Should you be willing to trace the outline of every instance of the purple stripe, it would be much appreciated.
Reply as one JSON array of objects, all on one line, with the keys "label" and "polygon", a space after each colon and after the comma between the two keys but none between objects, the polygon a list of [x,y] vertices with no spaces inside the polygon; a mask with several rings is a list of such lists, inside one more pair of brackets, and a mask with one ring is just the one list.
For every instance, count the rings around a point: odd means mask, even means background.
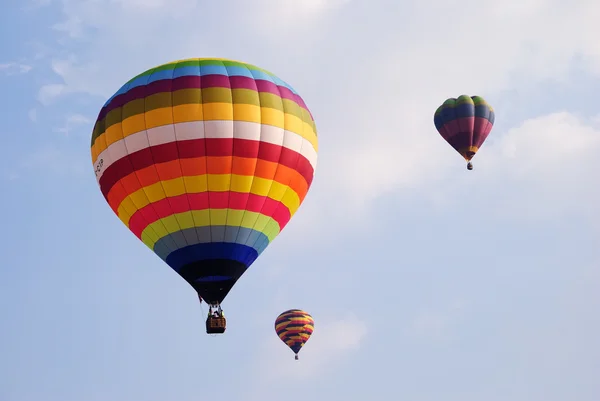
[{"label": "purple stripe", "polygon": [[456,119],[457,122],[460,128],[460,132],[469,133],[470,136],[472,136],[474,130],[475,118],[473,117],[461,117]]},{"label": "purple stripe", "polygon": [[444,132],[443,136],[446,141],[447,139],[447,141],[458,133],[460,132],[460,127],[457,121],[456,120],[452,120],[444,124],[442,128]]},{"label": "purple stripe", "polygon": [[472,144],[478,148],[481,147],[491,131],[493,126],[487,118],[477,117],[475,120],[475,127]]},{"label": "purple stripe", "polygon": [[186,89],[204,89],[217,87],[235,89],[248,89],[263,92],[270,93],[295,102],[308,111],[304,101],[297,95],[295,95],[288,89],[268,81],[241,76],[228,76],[217,74],[212,75],[198,76],[185,76],[172,79],[158,80],[144,86],[137,86],[126,92],[113,98],[109,104],[102,108],[97,119],[101,120],[112,110],[116,109],[136,99],[141,99],[160,92],[168,92]]}]

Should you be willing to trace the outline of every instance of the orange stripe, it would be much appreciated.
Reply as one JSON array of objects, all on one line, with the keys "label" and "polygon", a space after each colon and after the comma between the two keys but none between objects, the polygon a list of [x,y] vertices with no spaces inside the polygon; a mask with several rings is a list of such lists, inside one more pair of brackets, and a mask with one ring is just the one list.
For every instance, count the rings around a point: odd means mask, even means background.
[{"label": "orange stripe", "polygon": [[248,176],[254,176],[276,181],[282,184],[287,185],[298,194],[300,202],[305,198],[308,188],[305,178],[295,170],[280,164],[259,159],[225,156],[209,156],[196,158],[180,159],[152,165],[130,174],[118,181],[109,191],[107,200],[112,209],[116,212],[119,206],[127,196],[144,187],[152,185],[160,181],[164,181],[182,177],[199,176],[207,174],[232,174]]}]

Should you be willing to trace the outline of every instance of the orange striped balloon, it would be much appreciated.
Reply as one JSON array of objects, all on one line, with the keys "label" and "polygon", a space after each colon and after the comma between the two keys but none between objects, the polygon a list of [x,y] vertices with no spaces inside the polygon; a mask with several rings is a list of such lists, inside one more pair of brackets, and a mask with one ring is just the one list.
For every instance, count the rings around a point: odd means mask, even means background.
[{"label": "orange striped balloon", "polygon": [[280,314],[275,321],[275,329],[278,336],[295,354],[295,359],[298,360],[298,353],[311,336],[314,330],[314,321],[311,315],[306,312],[299,309],[291,309]]}]

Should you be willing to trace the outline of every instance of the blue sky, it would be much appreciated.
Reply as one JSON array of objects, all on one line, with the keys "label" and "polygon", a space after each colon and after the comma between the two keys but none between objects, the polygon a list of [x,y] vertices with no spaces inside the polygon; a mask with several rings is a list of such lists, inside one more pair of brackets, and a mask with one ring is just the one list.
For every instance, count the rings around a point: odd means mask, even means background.
[{"label": "blue sky", "polygon": [[[60,1],[8,2],[0,15],[1,48],[0,71],[3,164],[0,173],[5,230],[0,246],[4,256],[0,276],[0,401],[188,401],[218,397],[233,401],[305,400],[518,401],[597,401],[600,397],[600,295],[600,191],[598,187],[600,128],[597,95],[600,90],[600,53],[597,42],[600,4],[591,0],[428,1],[288,0],[225,1],[167,0]],[[129,78],[157,64],[188,57],[223,57],[246,61],[274,72],[300,92],[315,117],[320,139],[319,162],[311,192],[291,223],[235,286],[223,305],[229,321],[227,335],[212,338],[204,333],[204,315],[191,288],[125,228],[107,206],[95,182],[89,151],[91,130],[100,106]],[[433,111],[444,99],[465,93],[482,95],[496,108],[496,126],[468,172],[461,157],[442,140],[433,127]],[[272,323],[280,311],[302,307],[315,317],[315,332],[297,361],[275,334]]]}]

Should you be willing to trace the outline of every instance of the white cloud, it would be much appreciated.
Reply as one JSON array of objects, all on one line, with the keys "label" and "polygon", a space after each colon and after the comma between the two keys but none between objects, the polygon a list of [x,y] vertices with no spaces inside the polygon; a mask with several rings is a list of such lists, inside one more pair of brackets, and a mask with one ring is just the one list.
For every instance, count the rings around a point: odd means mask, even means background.
[{"label": "white cloud", "polygon": [[48,84],[41,87],[38,93],[38,101],[44,105],[48,105],[54,101],[58,97],[63,94],[67,93],[67,87],[63,84]]},{"label": "white cloud", "polygon": [[54,129],[55,132],[64,133],[67,137],[73,129],[81,125],[92,124],[92,120],[80,114],[71,114],[66,117],[63,126]]},{"label": "white cloud", "polygon": [[77,38],[81,36],[83,31],[82,23],[81,19],[76,16],[73,16],[60,23],[54,24],[53,27],[57,31],[65,33],[71,38]]},{"label": "white cloud", "polygon": [[412,322],[409,328],[410,334],[416,337],[432,341],[443,341],[448,338],[458,322],[464,313],[466,305],[463,301],[455,301],[446,305],[435,308],[427,308],[419,312]]},{"label": "white cloud", "polygon": [[6,179],[10,181],[14,181],[20,178],[20,175],[17,173],[13,171],[6,171],[8,172],[4,172],[3,174],[5,178]]},{"label": "white cloud", "polygon": [[2,72],[7,75],[11,75],[22,74],[29,72],[32,68],[32,66],[25,64],[14,62],[11,62],[7,63],[0,63],[0,72]]},{"label": "white cloud", "polygon": [[89,172],[83,158],[85,156],[59,147],[46,145],[25,156],[19,164],[21,173],[28,171],[35,171],[43,174],[62,175],[81,175]]},{"label": "white cloud", "polygon": [[[434,13],[430,3],[418,3],[408,24],[400,27],[400,33],[393,39],[399,39],[404,59],[418,62],[387,64],[391,68],[396,67],[398,73],[411,72],[417,76],[428,77],[429,84],[442,89],[457,91],[484,88],[496,89],[522,84],[524,79],[539,81],[549,78],[563,78],[576,57],[583,56],[592,70],[600,64],[600,49],[588,36],[597,30],[595,21],[600,15],[600,4],[594,1],[580,0],[568,4],[556,1],[539,1],[483,2],[474,0],[460,1],[439,1]],[[403,35],[404,31],[413,30],[418,27],[420,35],[407,37]]]},{"label": "white cloud", "polygon": [[35,122],[37,121],[37,111],[34,107],[33,109],[30,109],[28,113],[28,118],[29,116],[30,121]]},{"label": "white cloud", "polygon": [[23,2],[25,3],[22,8],[25,11],[30,11],[47,6],[49,6],[52,2],[52,0],[28,0],[27,2]]},{"label": "white cloud", "polygon": [[[258,32],[265,34],[275,41],[280,40],[285,41],[287,38],[286,32],[291,31],[302,35],[305,42],[308,38],[306,34],[305,27],[309,26],[314,30],[321,31],[322,26],[320,26],[321,21],[353,0],[308,0],[300,2],[293,0],[259,0],[253,4],[251,15],[254,29]],[[273,32],[281,32],[281,35],[273,35]],[[294,43],[294,47],[298,48],[300,43]]]},{"label": "white cloud", "polygon": [[[327,26],[324,20],[315,25],[319,17],[344,4],[345,0],[326,1],[316,0],[301,2],[263,0],[257,3],[236,1],[226,4],[214,3],[208,8],[200,1],[194,0],[154,1],[124,0],[108,2],[83,2],[66,0],[61,3],[64,18],[54,25],[56,32],[66,35],[56,42],[62,44],[71,55],[63,58],[59,56],[53,60],[53,70],[64,80],[67,90],[52,92],[56,95],[75,92],[81,92],[108,97],[118,89],[120,85],[132,76],[155,65],[176,59],[204,56],[226,57],[253,62],[263,50],[244,46],[244,41],[256,46],[260,42],[277,42],[284,46],[290,41],[295,42],[294,47],[296,51],[302,46],[310,46],[309,37],[318,38],[318,29]],[[77,52],[78,57],[74,56],[69,45],[86,40],[86,48]],[[227,15],[226,21],[221,20],[222,15]],[[301,41],[296,40],[298,35],[302,37]]]},{"label": "white cloud", "polygon": [[23,161],[22,166],[29,168],[40,166],[53,166],[57,165],[62,158],[63,154],[57,149],[53,147],[45,147],[29,154]]}]

